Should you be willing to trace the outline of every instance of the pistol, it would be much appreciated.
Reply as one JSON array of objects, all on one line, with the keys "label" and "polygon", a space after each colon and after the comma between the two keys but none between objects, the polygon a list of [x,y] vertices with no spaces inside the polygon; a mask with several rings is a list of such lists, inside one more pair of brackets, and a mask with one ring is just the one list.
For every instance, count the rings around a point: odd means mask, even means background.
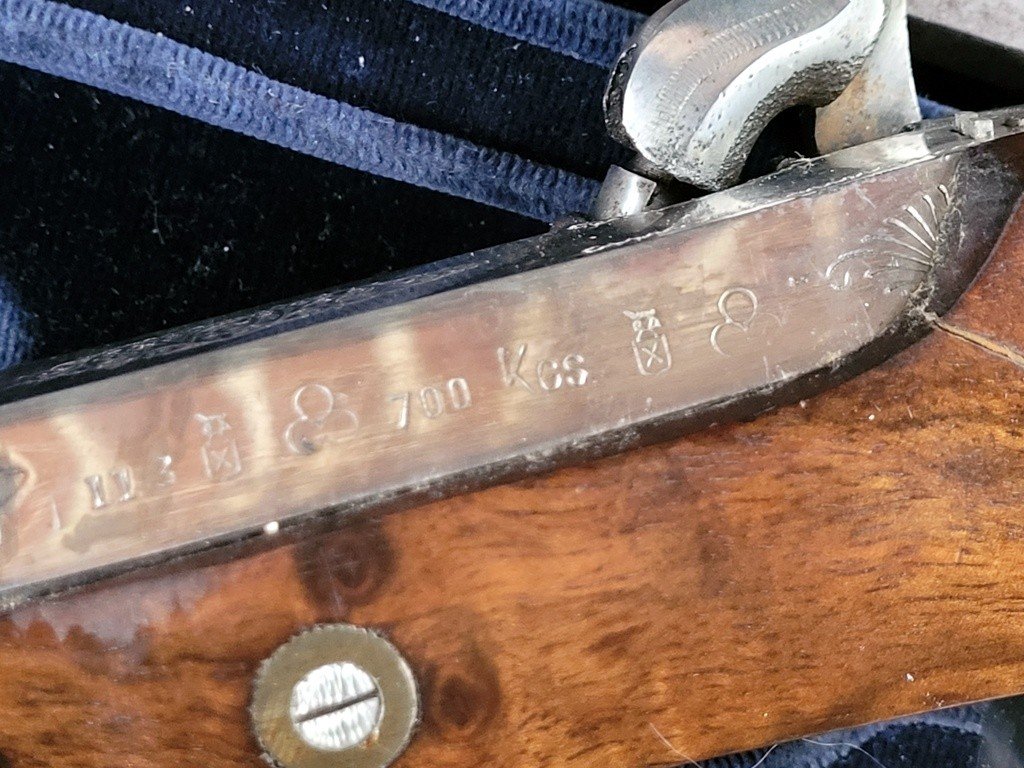
[{"label": "pistol", "polygon": [[[1024,320],[1024,219],[1024,43],[1019,2],[909,0],[872,0],[675,0],[651,14],[589,0],[278,3],[0,0],[0,87],[11,107],[0,141],[9,205],[0,220],[0,339],[40,335],[0,376],[0,765],[340,768],[736,765],[815,765],[910,765],[879,746],[891,719],[972,737],[964,765],[1019,766],[1024,684],[1024,521]],[[417,229],[459,220],[468,248],[354,270],[329,242],[330,270],[286,242],[314,241],[318,195],[350,217],[385,222],[364,240],[415,249]],[[242,285],[246,250],[268,254],[257,303],[203,288],[208,272]],[[115,289],[131,271],[140,285],[150,270],[168,291],[149,307]],[[90,241],[129,249],[120,261],[76,249]],[[60,280],[83,257],[96,284]],[[539,100],[527,131],[508,104]],[[232,213],[203,235],[211,198]],[[47,311],[17,309],[18,294],[47,296]],[[51,151],[67,188],[42,181]],[[343,202],[334,185],[343,166],[355,192]],[[171,174],[136,190],[148,163]],[[103,317],[99,344],[74,343]],[[112,220],[96,219],[108,198],[124,206]],[[173,286],[167,253],[187,256]],[[231,228],[249,231],[253,246],[232,246]],[[50,203],[72,213],[51,232]],[[172,178],[203,193],[174,198]]]}]

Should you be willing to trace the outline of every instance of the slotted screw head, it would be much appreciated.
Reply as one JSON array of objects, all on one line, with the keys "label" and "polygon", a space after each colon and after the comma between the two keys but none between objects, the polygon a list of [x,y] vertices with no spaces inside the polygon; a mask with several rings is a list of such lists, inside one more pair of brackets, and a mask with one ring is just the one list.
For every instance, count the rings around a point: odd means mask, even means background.
[{"label": "slotted screw head", "polygon": [[419,706],[414,678],[406,662],[390,642],[372,631],[350,625],[338,624],[315,627],[284,644],[263,664],[256,678],[251,708],[254,731],[269,760],[283,768],[323,768],[342,765],[353,768],[385,768],[406,748],[418,719]]},{"label": "slotted screw head", "polygon": [[379,688],[376,681],[360,667],[348,662],[326,664],[316,668],[303,677],[293,688],[289,712],[293,724],[302,739],[312,747],[322,750],[342,750],[364,744],[374,735],[380,722],[383,710]]}]

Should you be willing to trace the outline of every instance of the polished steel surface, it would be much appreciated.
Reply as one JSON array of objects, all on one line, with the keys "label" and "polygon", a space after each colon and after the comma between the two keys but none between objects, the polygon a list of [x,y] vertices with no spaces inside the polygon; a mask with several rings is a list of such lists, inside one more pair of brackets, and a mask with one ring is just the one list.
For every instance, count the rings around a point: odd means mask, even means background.
[{"label": "polished steel surface", "polygon": [[611,78],[605,101],[610,134],[634,150],[653,168],[677,179],[706,189],[722,189],[737,182],[756,139],[775,116],[794,104],[824,107],[819,117],[818,137],[826,153],[889,135],[920,118],[910,70],[904,0],[677,0],[656,13],[641,29],[621,58]]},{"label": "polished steel surface", "polygon": [[658,187],[656,182],[641,175],[615,165],[611,165],[591,212],[592,217],[597,220],[608,220],[641,213],[649,207]]},{"label": "polished steel surface", "polygon": [[[614,222],[580,224],[506,248],[534,248],[579,259],[123,374],[0,406],[0,604],[7,604],[173,552],[191,551],[249,534],[271,535],[321,509],[358,510],[514,461],[528,469],[602,441],[626,444],[645,427],[783,386],[811,372],[837,365],[922,304],[936,263],[956,255],[960,176],[978,143],[943,125],[858,147],[689,204]],[[997,141],[1012,131],[998,122]]]}]

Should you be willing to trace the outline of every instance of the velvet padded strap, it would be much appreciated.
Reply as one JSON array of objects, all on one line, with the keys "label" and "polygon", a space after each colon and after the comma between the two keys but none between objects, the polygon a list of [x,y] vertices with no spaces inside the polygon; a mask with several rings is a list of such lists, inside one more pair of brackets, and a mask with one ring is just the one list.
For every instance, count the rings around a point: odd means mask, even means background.
[{"label": "velvet padded strap", "polygon": [[[326,4],[318,0],[248,0],[244,3],[221,0],[68,0],[67,4],[143,30],[159,34],[275,80],[400,121],[596,179],[601,179],[609,163],[625,158],[627,153],[606,136],[601,104],[608,68],[583,62],[546,47],[523,42],[504,33],[407,0],[343,0]],[[588,19],[576,13],[541,37],[573,39]],[[521,8],[520,0],[483,1],[475,4],[481,15],[491,18],[496,8]],[[623,11],[605,5],[609,16],[617,19]],[[535,0],[531,6],[553,6],[555,0]],[[561,0],[571,6],[580,0]],[[541,19],[555,16],[549,11]]]},{"label": "velvet padded strap", "polygon": [[585,210],[596,191],[596,183],[570,173],[529,161],[513,154],[487,149],[468,141],[408,124],[288,85],[163,36],[109,20],[101,16],[47,0],[0,0],[0,56],[6,61],[87,84],[345,166],[462,197],[548,221],[577,210]]},{"label": "velvet padded strap", "polygon": [[19,363],[27,356],[30,346],[30,338],[26,325],[24,315],[19,306],[13,290],[7,281],[0,276],[0,370]]},{"label": "velvet padded strap", "polygon": [[610,70],[630,37],[645,19],[644,15],[594,0],[519,0],[513,3],[502,0],[410,0],[417,4],[443,12],[471,23],[555,52]]}]

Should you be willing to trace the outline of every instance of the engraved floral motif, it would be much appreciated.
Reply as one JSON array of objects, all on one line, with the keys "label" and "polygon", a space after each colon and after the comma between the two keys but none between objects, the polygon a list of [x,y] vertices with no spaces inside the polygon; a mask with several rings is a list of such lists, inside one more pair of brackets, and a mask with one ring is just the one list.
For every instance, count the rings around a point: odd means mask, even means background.
[{"label": "engraved floral motif", "polygon": [[949,209],[951,199],[948,187],[940,184],[934,193],[923,193],[917,202],[904,206],[899,215],[885,219],[882,231],[863,238],[861,247],[843,254],[830,264],[824,274],[834,290],[847,290],[859,282],[891,275],[892,282],[884,288],[886,293],[898,292],[908,296],[936,265],[941,225]]}]

